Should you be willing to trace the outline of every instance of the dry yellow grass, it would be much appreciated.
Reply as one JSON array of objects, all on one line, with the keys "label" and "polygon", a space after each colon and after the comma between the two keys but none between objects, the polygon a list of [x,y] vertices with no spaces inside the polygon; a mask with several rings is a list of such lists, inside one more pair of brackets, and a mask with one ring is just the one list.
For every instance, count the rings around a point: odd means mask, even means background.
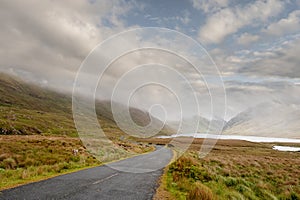
[{"label": "dry yellow grass", "polygon": [[187,200],[197,200],[195,199],[202,200],[212,200],[214,199],[213,194],[211,190],[211,189],[197,181],[198,182],[193,183],[191,190],[189,191],[187,196]]},{"label": "dry yellow grass", "polygon": [[[18,135],[0,135],[0,190],[33,181],[42,179],[63,173],[70,172],[76,170],[101,164],[98,160],[94,158],[82,144],[79,138],[63,136]],[[155,147],[143,144],[131,143],[124,141],[116,141],[115,146],[122,149],[127,152],[124,156],[134,155],[138,153],[143,153],[148,151],[152,151]],[[113,159],[119,159],[122,157],[114,155],[110,157],[110,162]],[[72,149],[78,149],[78,154],[74,155]]]},{"label": "dry yellow grass", "polygon": [[[273,143],[254,143],[245,141],[223,140],[219,140],[211,152],[203,159],[198,158],[198,152],[203,141],[202,139],[196,139],[185,154],[175,162],[171,164],[165,174],[165,184],[161,185],[162,189],[158,190],[158,194],[161,191],[167,191],[176,199],[182,199],[195,198],[191,196],[202,193],[194,187],[199,182],[209,188],[212,192],[215,199],[300,199],[300,152],[281,152],[272,149]],[[153,139],[148,142],[164,144],[170,142],[167,140]],[[300,145],[298,144],[285,144],[288,145]]]}]

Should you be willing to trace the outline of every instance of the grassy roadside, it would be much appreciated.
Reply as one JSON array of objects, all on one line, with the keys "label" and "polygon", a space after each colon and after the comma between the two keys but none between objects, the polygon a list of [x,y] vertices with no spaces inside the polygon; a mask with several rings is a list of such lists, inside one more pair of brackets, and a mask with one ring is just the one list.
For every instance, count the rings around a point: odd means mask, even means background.
[{"label": "grassy roadside", "polygon": [[160,178],[158,182],[159,186],[156,191],[155,196],[154,194],[153,200],[162,200],[160,199],[169,200],[175,200],[175,198],[168,190],[167,184],[169,183],[168,178],[167,173],[168,175],[169,166],[171,164],[176,161],[177,156],[178,156],[176,151],[173,150],[173,157],[170,162],[168,166],[165,167],[163,173],[163,174]]},{"label": "grassy roadside", "polygon": [[[54,176],[60,174],[101,164],[101,163],[92,157],[82,146],[79,140],[75,138],[51,136],[42,136],[33,135],[29,136],[0,136],[0,190],[18,185]],[[73,156],[72,149],[79,149],[79,153]]]},{"label": "grassy roadside", "polygon": [[[12,175],[8,181],[6,178],[7,182],[1,181],[0,190],[0,194],[2,189],[3,190],[19,186],[30,183],[44,180],[58,176],[74,172],[81,170],[99,166],[98,164],[93,164],[95,165],[83,166],[78,166],[74,168],[67,169],[63,169],[59,170],[59,172],[52,171],[42,172],[44,173],[39,173],[41,167],[35,168],[33,167],[29,169],[25,170],[20,168],[16,170],[7,171],[6,175],[3,175],[0,177],[5,176],[10,176],[7,174],[15,174],[12,178]],[[22,177],[24,173],[26,173],[28,177],[26,178]],[[44,165],[43,169],[47,168]],[[52,168],[49,166],[48,166],[48,167]]]},{"label": "grassy roadside", "polygon": [[298,152],[281,152],[270,149],[275,144],[264,144],[241,141],[219,141],[215,147],[209,155],[203,159],[198,158],[197,152],[201,144],[202,140],[196,140],[185,154],[167,167],[161,181],[161,185],[157,191],[156,199],[221,199],[280,199],[284,200],[291,199],[300,199],[300,156]]},{"label": "grassy roadside", "polygon": [[[103,164],[96,159],[82,146],[81,141],[77,138],[62,136],[50,136],[28,135],[24,136],[8,135],[1,135],[0,140],[0,190],[16,186],[27,183],[49,178],[55,176]],[[129,156],[154,150],[154,146],[146,146],[142,144],[134,144],[122,142],[116,142],[116,145],[126,149],[128,153],[127,156]],[[73,149],[78,149],[78,155],[73,154]],[[120,159],[124,157],[118,158],[114,157],[111,159]]]},{"label": "grassy roadside", "polygon": [[[60,112],[48,112],[14,107],[0,106],[0,190],[39,180],[101,164],[98,160],[93,157],[83,146],[78,137],[71,114]],[[104,160],[109,161],[116,160],[145,152],[152,151],[154,147],[135,142],[134,139],[125,138],[124,134],[114,123],[107,119],[100,117],[99,121],[107,137],[114,143],[115,151],[104,154]],[[79,149],[78,155],[73,155],[72,149]]]}]

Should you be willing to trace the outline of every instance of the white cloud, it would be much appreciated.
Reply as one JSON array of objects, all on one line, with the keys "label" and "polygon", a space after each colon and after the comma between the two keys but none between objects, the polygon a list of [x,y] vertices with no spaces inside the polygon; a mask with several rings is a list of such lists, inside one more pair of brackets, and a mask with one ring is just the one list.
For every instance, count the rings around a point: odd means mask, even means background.
[{"label": "white cloud", "polygon": [[300,70],[299,66],[300,60],[299,56],[300,54],[300,35],[287,39],[285,39],[270,43],[261,43],[260,48],[258,49],[244,49],[235,51],[231,51],[225,48],[216,48],[210,51],[211,56],[219,67],[223,75],[233,74],[240,75],[244,75],[255,76],[264,79],[262,78],[278,77],[290,79],[300,78]]},{"label": "white cloud", "polygon": [[[141,4],[130,1],[98,1],[92,4],[85,0],[53,1],[38,1],[28,0],[25,4],[22,0],[13,1],[3,0],[0,7],[1,18],[0,41],[1,45],[0,54],[0,70],[6,69],[30,79],[35,79],[44,84],[67,90],[72,87],[75,74],[82,61],[92,48],[109,36],[128,28],[123,16]],[[283,47],[264,51],[255,49],[241,50],[240,54],[235,54],[235,49],[212,49],[212,56],[220,68],[222,75],[233,75],[246,74],[259,77],[281,76],[295,78],[300,76],[299,66],[300,42],[296,40]],[[278,15],[284,6],[282,1],[258,1],[242,6],[228,7],[229,2],[225,0],[207,1],[199,1],[193,0],[194,7],[207,13],[206,24],[199,30],[199,40],[214,43],[220,42],[230,34],[234,34],[246,26],[268,23],[270,18]],[[237,85],[229,85],[229,105],[233,110],[232,115],[259,101],[267,96],[272,97],[277,93],[277,87],[273,90],[262,85]],[[204,82],[185,64],[178,65],[179,61],[166,56],[162,57],[161,52],[157,52],[152,61],[163,62],[161,59],[165,59],[165,64],[175,67],[186,75],[189,80],[200,90],[201,104],[203,110],[209,109],[205,100],[209,99]],[[135,54],[119,60],[107,73],[104,86],[108,89],[113,86],[114,81],[131,67],[151,61],[145,54]],[[287,33],[283,31],[297,31],[294,25],[300,23],[295,19],[300,17],[298,12],[293,12],[288,17],[270,25],[267,30],[276,36]],[[180,31],[181,25],[193,25],[193,16],[187,10],[166,18],[152,14],[145,13],[145,18],[156,17],[164,25],[175,24]],[[248,33],[244,33],[238,37],[238,43],[245,45],[258,40],[258,36]],[[135,39],[129,38],[128,40],[116,41],[114,48],[107,49],[104,53],[108,54],[125,46],[131,46]],[[155,94],[155,90],[147,90],[144,96],[151,94],[151,100],[162,98],[163,94],[159,95]],[[178,53],[186,50],[188,44],[183,42],[178,45]],[[295,93],[291,90],[281,93],[277,96],[288,97]],[[174,45],[167,41],[159,41],[164,45]],[[202,69],[206,74],[211,71],[207,68]],[[158,41],[160,37],[156,37],[153,41]],[[141,98],[141,102],[150,103]],[[167,105],[171,99],[165,99]],[[87,79],[94,75],[87,74]],[[200,62],[199,66],[207,66]],[[139,77],[143,79],[145,75],[143,74]],[[170,83],[177,83],[175,79]],[[150,77],[157,75],[146,75]]]},{"label": "white cloud", "polygon": [[259,37],[258,35],[253,35],[248,33],[244,33],[241,35],[240,36],[237,41],[239,44],[246,45],[256,41],[260,38]]},{"label": "white cloud", "polygon": [[284,7],[284,3],[280,1],[269,0],[265,1],[259,1],[259,0],[253,3],[250,3],[242,7],[240,6],[236,6],[232,8],[226,8],[219,11],[208,17],[204,26],[200,28],[199,33],[199,41],[206,43],[220,43],[227,36],[231,34],[235,33],[243,27],[247,25],[250,25],[254,23],[262,22],[266,22],[269,18],[278,15],[282,11]]},{"label": "white cloud", "polygon": [[240,68],[237,72],[261,76],[268,76],[296,78],[300,78],[300,70],[299,66],[300,60],[299,56],[300,54],[300,38],[282,43],[282,46],[272,49],[260,52],[256,50],[253,54],[257,59]]},{"label": "white cloud", "polygon": [[193,7],[196,9],[204,11],[205,13],[214,12],[221,9],[222,8],[227,7],[229,3],[228,0],[191,0]]},{"label": "white cloud", "polygon": [[[47,80],[49,86],[56,88],[72,87],[72,83],[74,76],[82,61],[95,46],[112,34],[124,30],[124,24],[121,17],[130,10],[135,5],[131,2],[115,1],[99,1],[91,2],[83,0],[61,1],[52,1],[50,0],[41,2],[33,0],[29,0],[25,2],[19,0],[13,1],[5,0],[1,2],[0,11],[1,15],[0,22],[1,23],[0,38],[1,47],[0,52],[0,70],[8,71],[12,68],[15,73],[25,71],[31,75],[31,79],[36,80],[36,79]],[[103,25],[103,20],[109,21],[112,26]]]},{"label": "white cloud", "polygon": [[189,24],[191,20],[190,16],[190,12],[187,10],[183,10],[183,11],[173,16],[163,17],[153,17],[148,19],[155,21],[158,25],[163,27],[167,27],[171,24],[173,23],[175,24],[174,29],[180,31],[184,32],[182,28],[182,25],[187,25]]},{"label": "white cloud", "polygon": [[267,33],[267,34],[280,36],[285,34],[290,33],[300,32],[300,10],[297,10],[290,13],[287,18],[280,19],[279,21],[271,24],[263,31]]},{"label": "white cloud", "polygon": [[179,18],[182,23],[186,25],[191,21],[190,16],[190,14],[186,9],[183,13],[182,17]]}]

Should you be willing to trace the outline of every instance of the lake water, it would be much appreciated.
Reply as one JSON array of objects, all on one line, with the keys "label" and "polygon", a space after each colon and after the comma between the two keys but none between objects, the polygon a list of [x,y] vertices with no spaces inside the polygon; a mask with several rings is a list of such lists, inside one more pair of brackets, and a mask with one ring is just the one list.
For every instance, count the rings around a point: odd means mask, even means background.
[{"label": "lake water", "polygon": [[296,147],[286,146],[273,146],[274,151],[275,150],[282,151],[290,151],[295,152],[300,151],[300,147]]},{"label": "lake water", "polygon": [[244,140],[252,142],[274,142],[293,143],[300,143],[300,139],[282,138],[272,137],[268,137],[250,136],[230,135],[225,135],[209,134],[195,133],[197,134],[192,133],[189,133],[185,134],[180,134],[169,136],[161,136],[158,138],[165,138],[184,137],[205,138],[217,139],[230,140]]}]

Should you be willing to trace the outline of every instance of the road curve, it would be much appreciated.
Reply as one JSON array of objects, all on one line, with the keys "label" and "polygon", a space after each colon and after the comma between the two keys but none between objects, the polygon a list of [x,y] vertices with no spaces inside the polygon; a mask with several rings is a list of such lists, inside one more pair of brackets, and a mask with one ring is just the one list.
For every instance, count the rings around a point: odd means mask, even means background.
[{"label": "road curve", "polygon": [[0,192],[0,199],[11,200],[16,200],[20,199],[24,200],[41,199],[73,199],[84,200],[94,199],[113,200],[118,199],[127,200],[135,200],[152,199],[157,186],[157,179],[161,176],[164,165],[165,166],[169,163],[172,157],[172,152],[170,149],[163,147],[164,148],[159,147],[156,151],[138,156],[115,162],[110,164],[79,171],[38,182],[32,183],[18,187],[6,190]]}]

